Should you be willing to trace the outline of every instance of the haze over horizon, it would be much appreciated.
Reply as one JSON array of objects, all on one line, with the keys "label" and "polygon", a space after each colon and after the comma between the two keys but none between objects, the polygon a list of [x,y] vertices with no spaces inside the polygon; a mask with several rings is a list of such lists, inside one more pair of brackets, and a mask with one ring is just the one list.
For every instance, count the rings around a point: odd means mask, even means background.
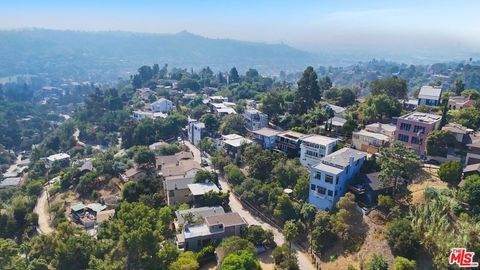
[{"label": "haze over horizon", "polygon": [[331,50],[370,54],[375,58],[375,53],[387,55],[418,54],[413,56],[421,57],[433,54],[454,58],[463,57],[471,53],[480,53],[480,35],[474,35],[480,22],[480,17],[475,14],[480,8],[480,2],[467,0],[453,2],[428,0],[420,2],[416,1],[388,2],[378,0],[370,1],[357,1],[351,0],[338,2],[326,1],[272,1],[236,1],[220,2],[211,0],[203,1],[184,0],[180,1],[154,1],[150,0],[124,1],[105,0],[100,2],[91,0],[81,1],[69,1],[49,0],[40,2],[29,0],[2,3],[3,14],[0,18],[1,29],[38,28],[90,31],[121,31],[155,33],[176,33],[185,30],[205,37],[269,43],[284,43],[299,49],[317,53]]}]

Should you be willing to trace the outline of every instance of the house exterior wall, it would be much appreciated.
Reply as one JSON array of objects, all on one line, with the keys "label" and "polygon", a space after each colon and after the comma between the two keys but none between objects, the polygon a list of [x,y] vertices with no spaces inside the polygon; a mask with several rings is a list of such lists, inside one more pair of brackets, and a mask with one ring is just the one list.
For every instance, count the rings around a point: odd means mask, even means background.
[{"label": "house exterior wall", "polygon": [[151,110],[154,112],[161,112],[166,113],[170,112],[173,108],[173,103],[169,100],[159,100],[151,104]]},{"label": "house exterior wall", "polygon": [[298,156],[300,148],[300,144],[299,141],[292,140],[288,138],[280,136],[277,136],[276,143],[276,147],[280,150],[291,156]]},{"label": "house exterior wall", "polygon": [[441,103],[439,102],[441,101],[432,99],[427,99],[419,98],[418,101],[418,105],[424,105],[433,106],[437,106]]},{"label": "house exterior wall", "polygon": [[300,145],[300,161],[303,166],[307,167],[312,166],[320,162],[321,158],[332,153],[336,145],[336,141],[325,145],[308,142],[302,142]]},{"label": "house exterior wall", "polygon": [[211,230],[211,234],[204,235],[192,238],[185,239],[185,246],[186,250],[197,251],[199,250],[208,244],[214,242],[219,243],[224,238],[232,236],[240,236],[241,230],[247,226],[246,224],[241,224],[243,225],[239,225],[226,227],[219,233],[216,229]]},{"label": "house exterior wall", "polygon": [[192,199],[190,190],[188,188],[186,189],[179,189],[175,190],[167,191],[167,204],[169,205],[186,203],[190,202]]},{"label": "house exterior wall", "polygon": [[193,144],[197,146],[199,141],[202,139],[204,131],[204,128],[201,128],[198,124],[198,122],[190,122],[188,128],[188,137],[189,141]]},{"label": "house exterior wall", "polygon": [[247,111],[244,112],[243,116],[247,123],[247,129],[252,130],[257,130],[261,128],[269,126],[268,125],[268,116],[265,114],[258,112],[252,113],[247,110]]},{"label": "house exterior wall", "polygon": [[415,151],[418,155],[425,155],[426,150],[425,147],[425,141],[429,133],[434,130],[439,126],[440,120],[435,123],[427,123],[416,121],[414,121],[402,118],[398,118],[397,123],[397,128],[395,134],[395,140],[400,141]]},{"label": "house exterior wall", "polygon": [[352,145],[353,145],[355,149],[362,150],[363,152],[363,149],[369,146],[372,146],[377,149],[388,144],[388,141],[381,140],[377,138],[358,133],[354,132],[352,135]]},{"label": "house exterior wall", "polygon": [[[337,174],[330,172],[320,170],[312,167],[310,171],[310,176],[309,197],[308,201],[319,209],[332,210],[335,205],[338,201],[346,192],[347,186],[359,172],[361,167],[365,161],[365,157],[343,168],[341,172]],[[332,183],[326,181],[331,175]],[[323,194],[323,189],[325,190],[325,194]]]},{"label": "house exterior wall", "polygon": [[253,134],[253,140],[260,144],[263,148],[267,149],[271,149],[275,147],[277,138],[275,135],[271,136],[266,136],[255,134]]},{"label": "house exterior wall", "polygon": [[479,163],[480,163],[480,148],[471,146],[469,146],[467,152],[466,158],[465,160],[465,164],[468,165]]}]

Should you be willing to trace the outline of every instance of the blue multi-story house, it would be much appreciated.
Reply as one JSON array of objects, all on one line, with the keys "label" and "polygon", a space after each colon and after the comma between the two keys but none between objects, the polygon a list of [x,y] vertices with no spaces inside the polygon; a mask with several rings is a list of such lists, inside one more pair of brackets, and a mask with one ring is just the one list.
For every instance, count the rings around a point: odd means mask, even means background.
[{"label": "blue multi-story house", "polygon": [[351,183],[354,178],[359,172],[366,159],[366,153],[356,150],[348,148],[343,148],[335,152],[322,158],[319,163],[310,168],[310,179],[309,202],[320,209],[331,210],[342,196],[347,192],[347,185]]},{"label": "blue multi-story house", "polygon": [[418,98],[418,105],[439,106],[441,97],[442,89],[438,87],[428,86],[422,86],[419,93]]},{"label": "blue multi-story house", "polygon": [[283,131],[281,131],[277,130],[266,127],[264,127],[257,130],[251,131],[251,133],[253,140],[260,144],[263,148],[267,149],[271,149],[276,147],[277,135]]}]

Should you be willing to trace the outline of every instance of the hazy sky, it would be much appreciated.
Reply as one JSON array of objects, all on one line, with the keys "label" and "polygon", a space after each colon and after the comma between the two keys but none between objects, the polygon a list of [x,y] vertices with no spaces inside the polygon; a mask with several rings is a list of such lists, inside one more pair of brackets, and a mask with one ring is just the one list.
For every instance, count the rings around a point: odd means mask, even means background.
[{"label": "hazy sky", "polygon": [[30,27],[83,30],[119,30],[143,32],[172,33],[184,30],[212,38],[226,38],[274,43],[283,42],[296,47],[314,51],[324,48],[370,49],[375,48],[384,49],[418,47],[425,49],[447,48],[452,49],[459,48],[480,51],[480,0],[398,0],[394,1],[364,0],[264,0],[219,1],[207,0],[172,0],[168,1],[154,0],[19,0],[8,1],[2,0],[0,4],[0,28],[6,29]]}]

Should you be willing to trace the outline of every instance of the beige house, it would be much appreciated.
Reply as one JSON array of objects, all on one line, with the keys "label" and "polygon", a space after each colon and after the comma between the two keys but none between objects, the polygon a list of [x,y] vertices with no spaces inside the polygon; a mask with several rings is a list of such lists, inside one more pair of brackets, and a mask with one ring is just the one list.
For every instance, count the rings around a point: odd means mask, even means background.
[{"label": "beige house", "polygon": [[135,167],[126,171],[122,174],[120,175],[122,180],[125,182],[128,181],[137,181],[146,176],[146,172],[136,167]]},{"label": "beige house", "polygon": [[352,133],[352,143],[355,149],[365,152],[373,154],[378,152],[380,148],[389,144],[391,138],[383,134],[371,132],[364,130],[360,130],[360,131]]}]

